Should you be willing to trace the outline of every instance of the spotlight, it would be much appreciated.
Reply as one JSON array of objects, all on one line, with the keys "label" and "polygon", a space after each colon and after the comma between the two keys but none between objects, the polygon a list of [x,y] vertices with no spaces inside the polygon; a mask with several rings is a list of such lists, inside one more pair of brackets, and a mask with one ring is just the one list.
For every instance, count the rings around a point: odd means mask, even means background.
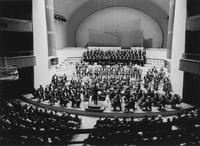
[{"label": "spotlight", "polygon": [[59,14],[54,13],[56,14],[54,14],[54,19],[59,21],[62,22],[67,22],[66,18],[63,16]]}]

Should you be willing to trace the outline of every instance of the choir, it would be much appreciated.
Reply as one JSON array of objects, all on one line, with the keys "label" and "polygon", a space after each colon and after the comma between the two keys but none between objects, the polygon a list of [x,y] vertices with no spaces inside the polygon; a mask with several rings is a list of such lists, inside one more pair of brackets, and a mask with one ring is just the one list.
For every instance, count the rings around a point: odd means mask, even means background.
[{"label": "choir", "polygon": [[83,60],[90,63],[98,62],[100,64],[112,64],[119,63],[128,64],[132,63],[133,64],[137,64],[143,66],[145,63],[146,65],[146,51],[141,49],[136,50],[109,50],[105,51],[98,49],[94,49],[96,50],[88,50],[83,53]]}]

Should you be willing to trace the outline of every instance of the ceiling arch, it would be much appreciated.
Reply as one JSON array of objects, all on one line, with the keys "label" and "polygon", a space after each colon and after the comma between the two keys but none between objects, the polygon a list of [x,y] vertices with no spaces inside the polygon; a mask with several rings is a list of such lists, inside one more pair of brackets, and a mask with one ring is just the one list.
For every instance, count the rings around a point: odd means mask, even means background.
[{"label": "ceiling arch", "polygon": [[163,39],[162,31],[160,26],[152,18],[141,11],[132,8],[124,7],[109,7],[111,8],[106,8],[98,11],[94,13],[88,17],[80,24],[78,29],[76,33],[76,43],[77,47],[81,47],[85,46],[89,44],[91,45],[110,46],[120,46],[124,47],[140,45],[142,43],[144,47],[151,48],[153,47],[158,48],[162,45]]},{"label": "ceiling arch", "polygon": [[164,40],[162,46],[160,47],[166,47],[167,35],[167,27],[166,27],[168,22],[166,21],[168,16],[168,14],[156,4],[150,1],[144,0],[116,0],[116,2],[115,4],[115,0],[91,0],[80,6],[69,18],[68,23],[67,27],[68,27],[67,35],[68,41],[68,46],[76,46],[76,32],[79,26],[87,17],[96,12],[102,9],[112,7],[114,6],[119,7],[127,7],[136,9],[145,13],[153,18],[160,26],[162,30]]}]

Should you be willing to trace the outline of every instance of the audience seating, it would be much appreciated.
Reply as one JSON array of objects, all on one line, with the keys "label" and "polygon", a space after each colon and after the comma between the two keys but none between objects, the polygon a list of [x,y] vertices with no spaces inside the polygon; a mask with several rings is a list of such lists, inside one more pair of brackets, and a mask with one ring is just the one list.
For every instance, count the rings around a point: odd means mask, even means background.
[{"label": "audience seating", "polygon": [[95,130],[91,133],[89,135],[87,139],[86,138],[84,143],[94,145],[92,144],[99,145],[120,145],[124,144],[125,145],[129,144],[138,145],[200,145],[200,108],[190,112],[187,112],[182,115],[178,115],[172,118],[172,121],[169,117],[165,123],[162,117],[153,117],[149,118],[145,117],[145,118],[141,120],[137,120],[133,119],[129,120],[125,118],[122,120],[115,118],[113,119],[105,118],[97,120],[96,124],[94,127]]},{"label": "audience seating", "polygon": [[73,117],[64,113],[60,115],[55,111],[49,111],[36,108],[27,105],[23,106],[17,103],[9,102],[8,101],[3,103],[0,107],[0,145],[9,145],[13,144],[17,145],[26,144],[24,145],[35,144],[45,145],[56,144],[64,144],[62,145],[69,143],[72,137],[71,131],[75,130],[80,128],[81,122],[80,118],[77,117],[79,116]]}]

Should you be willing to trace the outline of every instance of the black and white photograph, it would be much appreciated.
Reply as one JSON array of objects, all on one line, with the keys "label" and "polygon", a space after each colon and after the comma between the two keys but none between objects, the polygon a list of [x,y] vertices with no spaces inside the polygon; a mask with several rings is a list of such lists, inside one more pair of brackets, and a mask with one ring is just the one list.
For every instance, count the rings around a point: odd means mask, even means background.
[{"label": "black and white photograph", "polygon": [[0,146],[14,145],[18,146],[35,145],[94,146],[134,146],[177,145],[181,146],[194,145],[200,145],[200,22],[200,0],[0,0]]}]

